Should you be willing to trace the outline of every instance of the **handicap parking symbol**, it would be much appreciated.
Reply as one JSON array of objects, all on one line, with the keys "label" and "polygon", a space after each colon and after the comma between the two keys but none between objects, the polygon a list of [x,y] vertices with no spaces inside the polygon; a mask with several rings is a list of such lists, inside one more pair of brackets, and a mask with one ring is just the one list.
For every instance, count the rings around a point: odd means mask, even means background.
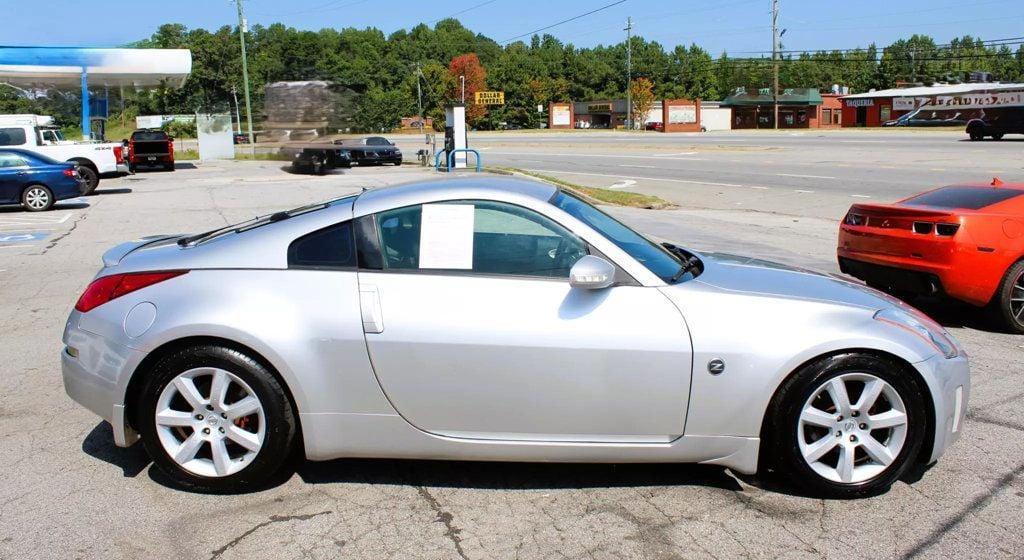
[{"label": "handicap parking symbol", "polygon": [[49,234],[45,232],[5,232],[0,234],[0,243],[24,243],[36,241],[46,238]]}]

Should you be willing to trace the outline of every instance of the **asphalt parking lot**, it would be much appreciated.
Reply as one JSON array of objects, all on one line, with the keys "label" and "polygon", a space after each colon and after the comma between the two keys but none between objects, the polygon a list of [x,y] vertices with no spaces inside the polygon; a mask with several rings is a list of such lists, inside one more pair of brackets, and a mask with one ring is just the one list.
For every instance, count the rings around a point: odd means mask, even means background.
[{"label": "asphalt parking lot", "polygon": [[[993,332],[975,312],[945,303],[925,303],[964,344],[972,359],[972,398],[963,436],[934,467],[916,472],[883,495],[859,501],[827,501],[804,497],[770,481],[738,476],[722,468],[672,465],[571,465],[361,460],[306,463],[290,480],[268,491],[234,496],[194,495],[168,487],[140,447],[115,448],[109,427],[65,396],[60,377],[60,336],[68,310],[100,266],[100,254],[121,241],[149,234],[200,231],[280,209],[435,174],[414,167],[354,169],[319,177],[290,174],[280,162],[227,162],[182,165],[175,173],[145,173],[101,183],[98,195],[61,203],[45,215],[0,208],[0,408],[0,558],[341,558],[1019,558],[1024,547],[1024,394],[1024,337]],[[939,155],[955,177],[1000,171],[1005,180],[1024,180],[1019,153],[998,143],[994,153],[973,153],[987,146],[925,135],[922,149],[897,136],[891,149],[865,150],[829,165],[823,151],[781,136],[722,135],[702,137],[644,135],[639,159],[607,160],[610,136],[593,135],[574,148],[577,159],[553,156],[574,140],[556,136],[480,137],[486,163],[529,166],[499,152],[536,152],[534,167],[583,183],[605,186],[634,181],[622,187],[660,195],[680,205],[672,210],[612,209],[614,213],[642,231],[701,249],[737,252],[833,272],[836,218],[859,195],[886,201],[925,188],[943,173],[913,171]],[[765,177],[779,173],[837,178],[826,188],[809,186],[808,177]],[[743,144],[757,149],[688,149],[698,141],[711,146]],[[788,173],[794,161],[820,161],[812,171]],[[702,161],[687,162],[684,155],[654,156],[703,151]],[[852,133],[831,140],[875,140]],[[884,178],[881,165],[902,170]],[[916,163],[905,155],[925,152]],[[765,186],[764,190],[724,185]]]}]

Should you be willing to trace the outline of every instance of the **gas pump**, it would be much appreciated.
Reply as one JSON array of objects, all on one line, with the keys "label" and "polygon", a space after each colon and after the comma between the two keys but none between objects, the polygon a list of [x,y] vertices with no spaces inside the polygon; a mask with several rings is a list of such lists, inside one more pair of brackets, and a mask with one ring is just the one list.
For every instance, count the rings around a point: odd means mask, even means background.
[{"label": "gas pump", "polygon": [[452,152],[455,151],[453,169],[459,169],[466,168],[467,164],[467,153],[464,151],[455,152],[457,150],[465,150],[467,147],[467,136],[465,120],[465,106],[461,104],[457,104],[446,109],[445,133],[444,142],[445,161],[449,163]]}]

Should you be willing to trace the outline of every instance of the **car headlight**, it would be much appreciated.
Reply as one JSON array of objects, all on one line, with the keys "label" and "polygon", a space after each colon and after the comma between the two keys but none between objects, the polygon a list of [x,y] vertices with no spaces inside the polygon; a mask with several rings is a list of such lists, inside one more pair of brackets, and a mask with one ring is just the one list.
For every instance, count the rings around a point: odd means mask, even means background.
[{"label": "car headlight", "polygon": [[874,314],[874,319],[892,324],[910,331],[919,336],[938,350],[948,359],[959,356],[958,346],[940,325],[922,314],[909,312],[900,308],[892,307],[880,310]]}]

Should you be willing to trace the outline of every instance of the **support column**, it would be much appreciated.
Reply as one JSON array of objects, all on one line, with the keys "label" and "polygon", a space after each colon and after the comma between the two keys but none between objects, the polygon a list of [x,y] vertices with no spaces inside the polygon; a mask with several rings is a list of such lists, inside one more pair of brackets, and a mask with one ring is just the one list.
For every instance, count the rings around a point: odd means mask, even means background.
[{"label": "support column", "polygon": [[83,66],[81,76],[81,114],[82,121],[81,125],[83,137],[84,140],[89,140],[91,135],[88,82],[87,71]]}]

